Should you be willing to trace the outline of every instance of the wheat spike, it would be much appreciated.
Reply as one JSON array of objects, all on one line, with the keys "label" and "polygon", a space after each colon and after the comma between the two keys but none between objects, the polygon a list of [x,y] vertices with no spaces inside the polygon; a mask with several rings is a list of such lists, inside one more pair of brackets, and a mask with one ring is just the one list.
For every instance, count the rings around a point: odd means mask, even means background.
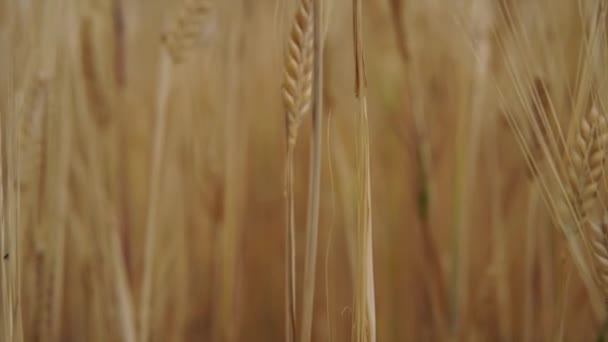
[{"label": "wheat spike", "polygon": [[608,215],[604,216],[599,223],[592,219],[593,210],[597,203],[596,198],[600,179],[602,175],[605,156],[605,148],[608,141],[608,129],[605,116],[599,113],[595,106],[586,115],[581,118],[574,140],[570,147],[570,162],[568,170],[568,179],[569,189],[568,198],[576,220],[578,220],[588,233],[590,249],[592,254],[596,280],[599,288],[606,299],[608,309],[608,242],[607,238],[608,226]]},{"label": "wheat spike", "polygon": [[595,202],[599,181],[601,177],[605,156],[605,147],[608,140],[608,129],[605,116],[598,112],[597,108],[593,107],[581,120],[574,141],[571,145],[570,150],[570,162],[568,170],[568,183],[570,187],[569,191],[568,198],[576,219],[583,223],[588,219],[589,213]]},{"label": "wheat spike", "polygon": [[161,37],[164,45],[168,51],[173,63],[178,65],[184,61],[188,51],[195,45],[200,35],[202,19],[211,9],[210,1],[202,0],[186,0],[182,6],[172,27]]},{"label": "wheat spike", "polygon": [[286,110],[287,130],[287,135],[289,147],[295,145],[297,134],[297,130],[305,115],[310,111],[311,103],[313,68],[313,29],[312,0],[299,0],[298,7],[289,38],[283,89],[283,99]]}]

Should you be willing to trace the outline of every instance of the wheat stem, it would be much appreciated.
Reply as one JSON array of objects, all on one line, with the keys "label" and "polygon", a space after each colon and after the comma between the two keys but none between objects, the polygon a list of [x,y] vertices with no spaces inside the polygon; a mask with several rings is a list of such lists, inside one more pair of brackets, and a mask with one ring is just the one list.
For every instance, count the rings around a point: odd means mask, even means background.
[{"label": "wheat stem", "polygon": [[323,71],[322,52],[323,48],[321,22],[321,0],[313,0],[313,7],[313,88],[312,135],[311,162],[310,167],[307,222],[307,246],[304,276],[303,310],[301,342],[309,342],[312,334],[312,324],[314,300],[317,245],[319,213],[321,171],[322,139],[323,81]]},{"label": "wheat stem", "polygon": [[156,216],[158,209],[158,200],[160,189],[161,167],[164,151],[167,118],[166,107],[169,94],[171,79],[171,65],[169,56],[163,49],[161,56],[159,67],[159,75],[154,134],[152,152],[151,168],[146,225],[143,278],[140,305],[140,330],[139,334],[142,342],[148,341],[149,335],[149,321],[153,278],[152,271],[154,264],[156,238],[158,227]]},{"label": "wheat stem", "polygon": [[355,69],[355,86],[356,96],[359,101],[358,130],[359,142],[358,151],[360,159],[358,167],[360,175],[359,179],[360,193],[358,213],[359,215],[357,231],[358,246],[357,257],[358,274],[356,275],[355,286],[357,290],[355,296],[356,313],[355,330],[356,328],[355,340],[362,342],[375,342],[376,336],[375,298],[373,263],[372,218],[371,197],[371,182],[369,140],[369,127],[367,109],[367,85],[363,45],[362,26],[362,5],[361,0],[353,0],[353,26]]}]

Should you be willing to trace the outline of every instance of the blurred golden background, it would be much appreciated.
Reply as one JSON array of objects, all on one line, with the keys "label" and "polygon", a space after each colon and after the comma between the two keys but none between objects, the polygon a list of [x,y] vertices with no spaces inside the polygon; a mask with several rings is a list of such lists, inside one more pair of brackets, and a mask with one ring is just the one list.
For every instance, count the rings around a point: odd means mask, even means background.
[{"label": "blurred golden background", "polygon": [[[0,0],[0,149],[1,153],[0,260],[0,341],[285,341],[286,261],[286,112],[282,96],[288,40],[296,9],[308,0],[211,0],[199,8],[196,1],[76,0]],[[592,341],[602,334],[604,304],[587,289],[547,200],[554,183],[538,181],[546,168],[543,144],[534,143],[541,133],[530,126],[538,107],[557,113],[551,125],[569,127],[577,91],[591,93],[581,75],[598,75],[599,98],[603,93],[606,51],[605,20],[596,20],[598,0],[376,0],[362,2],[363,37],[367,88],[373,252],[375,338],[369,334],[360,341]],[[323,0],[323,96],[320,210],[311,341],[355,341],[358,227],[360,223],[361,131],[355,85],[352,1]],[[296,308],[301,310],[306,249],[311,115],[303,119],[294,153]],[[173,23],[186,27],[184,40],[171,45]],[[179,15],[190,11],[198,16],[190,23]],[[597,62],[591,62],[590,46],[597,46]],[[525,156],[534,157],[533,173]],[[299,336],[301,314],[298,310],[296,329]]]}]

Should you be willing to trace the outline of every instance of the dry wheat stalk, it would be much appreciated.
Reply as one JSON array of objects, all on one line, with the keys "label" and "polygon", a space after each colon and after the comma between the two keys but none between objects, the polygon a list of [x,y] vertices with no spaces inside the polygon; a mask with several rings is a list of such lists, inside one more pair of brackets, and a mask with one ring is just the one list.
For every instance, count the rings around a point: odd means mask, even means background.
[{"label": "dry wheat stalk", "polygon": [[568,190],[567,199],[574,222],[578,222],[588,237],[595,273],[595,279],[602,294],[608,301],[608,246],[607,235],[608,215],[597,222],[593,217],[598,203],[596,199],[600,179],[602,175],[605,158],[605,149],[608,142],[608,128],[605,116],[598,111],[596,107],[592,107],[590,111],[580,119],[574,140],[570,145],[569,152],[570,161],[567,171]]},{"label": "dry wheat stalk", "polygon": [[295,201],[293,188],[294,176],[294,151],[297,138],[297,131],[303,119],[310,110],[311,104],[312,83],[313,41],[312,0],[299,0],[288,43],[284,77],[283,92],[282,92],[286,116],[287,149],[285,177],[286,215],[286,299],[286,341],[295,341],[296,331],[296,274],[295,261],[296,257],[295,236]]},{"label": "dry wheat stalk", "polygon": [[152,291],[152,284],[153,280],[152,271],[158,223],[156,217],[160,189],[161,167],[163,158],[167,120],[166,108],[169,95],[171,79],[171,66],[167,54],[163,54],[159,66],[159,71],[158,90],[156,108],[152,146],[152,152],[150,172],[148,202],[146,222],[146,232],[144,246],[144,265],[140,307],[140,335],[142,341],[147,341],[149,332],[149,325],[150,303]]},{"label": "dry wheat stalk", "polygon": [[307,228],[306,257],[305,257],[302,313],[301,342],[307,342],[311,340],[314,303],[317,247],[319,216],[321,173],[322,139],[323,83],[323,67],[322,10],[323,0],[313,0],[313,58],[312,95],[313,99],[310,163],[307,216]]},{"label": "dry wheat stalk", "polygon": [[166,108],[169,96],[173,67],[183,62],[187,53],[193,46],[200,32],[199,28],[202,17],[207,13],[210,7],[209,2],[205,0],[191,0],[184,2],[173,26],[162,38],[163,47],[159,64],[159,74],[158,89],[152,148],[150,184],[146,222],[146,233],[144,250],[145,256],[140,306],[140,334],[141,341],[148,341],[150,332],[149,321],[153,280],[152,269],[154,263],[155,247],[157,231],[157,221],[155,215],[157,211],[160,188],[161,168],[164,153],[165,135],[167,120],[167,112]]},{"label": "dry wheat stalk", "polygon": [[355,341],[364,342],[376,342],[375,288],[374,283],[373,258],[372,219],[371,194],[370,154],[369,141],[369,128],[367,108],[367,84],[363,44],[362,27],[362,5],[361,0],[353,0],[353,26],[355,69],[355,91],[359,104],[358,126],[359,180],[358,221],[356,237],[357,241],[357,271],[355,275],[355,310],[354,335]]},{"label": "dry wheat stalk", "polygon": [[[216,270],[217,287],[221,292],[215,304],[218,309],[213,335],[215,340],[228,342],[239,340],[239,326],[240,316],[238,291],[240,252],[243,217],[247,198],[245,181],[246,175],[247,156],[243,147],[248,141],[247,121],[243,115],[246,111],[239,100],[225,102],[223,109],[224,168],[223,193],[223,208],[224,218],[218,238],[219,254]],[[237,0],[226,4],[222,11],[225,15],[222,28],[226,49],[222,52],[223,66],[222,64],[223,91],[234,99],[243,99],[244,92],[243,83],[246,78],[243,73],[245,69],[240,67],[246,57],[243,47],[247,46],[246,34],[244,30],[247,19],[247,1]]]},{"label": "dry wheat stalk", "polygon": [[19,146],[20,151],[19,156],[19,166],[20,188],[24,196],[27,207],[30,203],[29,202],[35,198],[38,187],[40,175],[40,169],[42,162],[42,149],[44,130],[44,124],[46,93],[46,82],[40,79],[34,87],[31,96],[27,96],[27,98],[19,118],[20,119]]},{"label": "dry wheat stalk", "polygon": [[311,103],[313,68],[313,27],[312,0],[299,0],[298,7],[294,20],[289,39],[288,46],[287,58],[285,62],[285,69],[283,91],[283,99],[286,111],[287,136],[288,140],[288,148],[292,148],[296,144],[297,131],[304,117],[310,110]]},{"label": "dry wheat stalk", "polygon": [[35,280],[34,295],[37,309],[31,317],[32,336],[38,337],[46,329],[47,323],[49,295],[47,277],[50,272],[44,272],[46,261],[40,248],[44,235],[42,229],[32,230],[35,225],[39,223],[38,211],[39,207],[36,202],[40,194],[39,187],[42,177],[41,169],[43,152],[43,142],[45,133],[44,120],[47,109],[47,88],[44,82],[36,80],[30,89],[25,90],[25,97],[22,107],[18,112],[17,123],[19,127],[17,138],[18,151],[17,156],[17,162],[19,185],[20,206],[25,214],[20,214],[20,230],[29,236],[34,245],[31,250],[35,250],[35,269],[31,278]]}]

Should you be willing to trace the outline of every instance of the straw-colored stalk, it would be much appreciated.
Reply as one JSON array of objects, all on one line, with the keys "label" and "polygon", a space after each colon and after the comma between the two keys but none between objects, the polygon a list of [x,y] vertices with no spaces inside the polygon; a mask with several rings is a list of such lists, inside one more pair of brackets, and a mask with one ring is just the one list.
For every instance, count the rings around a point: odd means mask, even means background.
[{"label": "straw-colored stalk", "polygon": [[360,342],[374,342],[376,337],[375,295],[374,282],[373,259],[372,218],[369,131],[367,108],[367,84],[365,69],[364,52],[362,32],[362,5],[361,0],[352,0],[355,71],[355,88],[359,106],[359,112],[357,118],[358,138],[358,167],[359,173],[358,180],[359,184],[358,215],[356,237],[356,269],[354,282],[355,294],[354,302],[355,306],[354,340]]},{"label": "straw-colored stalk", "polygon": [[146,232],[144,249],[144,266],[139,317],[140,330],[139,335],[141,341],[148,341],[150,332],[150,312],[153,276],[153,270],[155,255],[155,248],[158,226],[156,215],[158,210],[159,194],[161,186],[161,167],[163,159],[167,121],[167,106],[174,67],[184,62],[186,55],[196,41],[198,33],[197,29],[200,25],[202,19],[209,9],[208,0],[191,0],[184,3],[172,28],[163,35],[161,53],[159,63],[159,73],[157,99],[155,110],[154,129],[152,147],[152,155],[150,169],[148,203],[146,221]]},{"label": "straw-colored stalk", "polygon": [[322,0],[313,0],[313,74],[312,81],[313,107],[312,111],[311,156],[307,216],[307,239],[303,291],[303,302],[301,336],[300,342],[307,342],[311,340],[314,300],[317,248],[320,195],[322,145],[323,77],[323,63],[322,58],[323,54],[322,25]]},{"label": "straw-colored stalk", "polygon": [[570,161],[567,174],[569,187],[568,198],[569,202],[572,207],[576,220],[584,224],[588,221],[589,217],[593,208],[597,203],[596,198],[599,184],[603,171],[606,144],[608,141],[608,129],[605,116],[599,113],[594,106],[588,113],[581,118],[575,139],[571,145],[569,155]]}]

